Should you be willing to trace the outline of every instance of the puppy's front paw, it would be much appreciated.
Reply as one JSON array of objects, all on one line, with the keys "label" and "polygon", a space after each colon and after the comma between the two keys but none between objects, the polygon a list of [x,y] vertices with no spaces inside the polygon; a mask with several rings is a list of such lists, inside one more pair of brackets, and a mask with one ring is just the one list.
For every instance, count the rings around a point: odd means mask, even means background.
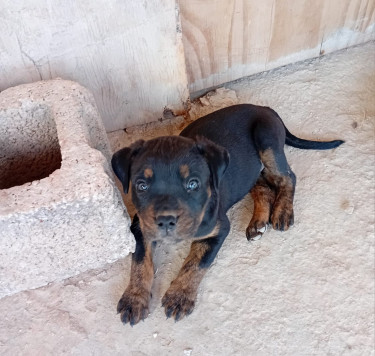
[{"label": "puppy's front paw", "polygon": [[177,288],[172,285],[167,291],[164,296],[162,300],[162,306],[164,306],[167,318],[172,317],[177,321],[188,315],[192,313],[195,305],[195,297],[196,297],[195,293],[190,292],[186,290]]},{"label": "puppy's front paw", "polygon": [[147,291],[130,291],[126,290],[119,301],[117,307],[117,312],[121,314],[121,321],[125,324],[129,322],[131,326],[137,324],[140,320],[144,320],[148,315],[149,311],[148,307],[150,298],[150,293]]}]

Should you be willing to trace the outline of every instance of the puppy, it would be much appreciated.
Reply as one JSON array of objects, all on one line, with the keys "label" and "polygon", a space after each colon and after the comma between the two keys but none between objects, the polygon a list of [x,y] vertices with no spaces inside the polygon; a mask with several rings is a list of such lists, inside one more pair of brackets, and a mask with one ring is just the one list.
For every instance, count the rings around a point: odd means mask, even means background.
[{"label": "puppy", "polygon": [[246,231],[247,240],[259,237],[269,224],[276,230],[286,231],[294,222],[293,204],[296,178],[289,166],[284,153],[284,144],[303,149],[330,149],[341,145],[344,141],[317,142],[297,138],[288,131],[277,113],[270,108],[244,104],[225,108],[198,119],[184,129],[179,136],[161,137],[147,141],[140,140],[114,154],[112,160],[113,170],[122,183],[124,192],[127,193],[131,182],[132,199],[137,211],[131,226],[136,242],[136,249],[132,256],[130,281],[117,306],[122,322],[133,325],[147,317],[154,272],[152,258],[151,245],[153,241],[161,240],[165,241],[192,240],[191,249],[177,277],[172,283],[162,299],[167,317],[173,317],[176,321],[190,314],[193,310],[199,284],[214,259],[230,230],[230,223],[226,215],[226,211],[250,192],[254,202],[254,212]]}]

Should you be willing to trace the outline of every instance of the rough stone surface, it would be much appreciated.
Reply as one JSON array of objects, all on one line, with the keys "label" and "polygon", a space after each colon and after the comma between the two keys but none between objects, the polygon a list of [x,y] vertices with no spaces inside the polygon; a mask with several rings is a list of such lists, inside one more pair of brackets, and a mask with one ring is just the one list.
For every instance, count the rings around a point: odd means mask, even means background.
[{"label": "rough stone surface", "polygon": [[54,80],[14,87],[0,93],[0,189],[0,285],[0,297],[26,289],[39,287],[53,281],[67,278],[92,268],[97,268],[126,255],[134,249],[134,240],[129,231],[129,219],[118,191],[115,185],[109,163],[111,155],[106,135],[92,96],[86,89],[74,82],[59,80]]},{"label": "rough stone surface", "polygon": [[[39,103],[23,102],[20,107],[2,110],[0,116],[0,189],[5,189],[44,178],[61,167],[61,154],[56,127],[52,113],[48,106]],[[6,106],[6,100],[3,105]]]},{"label": "rough stone surface", "polygon": [[[295,202],[295,226],[285,233],[269,229],[258,241],[250,243],[246,240],[245,230],[252,214],[252,202],[248,196],[229,211],[232,229],[219,254],[200,286],[196,308],[190,316],[177,323],[167,319],[161,306],[161,298],[178,272],[189,247],[188,242],[177,246],[161,245],[156,249],[154,286],[149,318],[134,327],[122,325],[116,312],[116,304],[129,280],[130,256],[108,266],[32,291],[25,291],[0,300],[0,355],[129,355],[133,356],[180,355],[189,352],[191,356],[246,355],[374,355],[374,163],[375,79],[374,57],[375,45],[371,43],[317,59],[289,66],[230,84],[227,88],[236,92],[239,101],[271,106],[279,112],[291,132],[306,138],[328,139],[341,138],[347,142],[335,150],[316,152],[285,147],[289,161],[298,178]],[[179,132],[186,122],[178,118],[110,134],[111,146],[115,149],[141,137],[147,138]],[[197,116],[217,107],[194,105]]]}]

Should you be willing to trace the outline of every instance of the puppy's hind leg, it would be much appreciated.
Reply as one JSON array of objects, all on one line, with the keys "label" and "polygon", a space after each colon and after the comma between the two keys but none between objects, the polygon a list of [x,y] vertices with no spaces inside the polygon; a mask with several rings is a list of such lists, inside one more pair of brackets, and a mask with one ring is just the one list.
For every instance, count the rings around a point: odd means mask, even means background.
[{"label": "puppy's hind leg", "polygon": [[293,225],[294,221],[293,201],[295,189],[296,179],[295,175],[291,170],[287,162],[283,151],[276,153],[270,148],[259,153],[265,168],[263,172],[265,178],[270,185],[275,188],[276,194],[275,201],[273,205],[270,221],[274,229],[283,231],[288,230],[289,227]]},{"label": "puppy's hind leg", "polygon": [[254,138],[259,154],[261,160],[265,168],[263,169],[262,174],[265,180],[275,192],[275,201],[272,208],[270,221],[274,229],[283,231],[288,229],[294,222],[293,201],[295,189],[296,179],[295,175],[290,168],[286,159],[284,151],[285,137],[285,130],[280,120],[274,120],[271,116],[267,116],[259,121],[257,126],[254,130]]},{"label": "puppy's hind leg", "polygon": [[251,189],[250,193],[253,199],[254,205],[254,209],[252,218],[246,230],[246,235],[248,240],[254,240],[262,236],[265,231],[270,220],[272,209],[275,199],[275,192],[269,185],[266,181],[262,174],[258,179],[255,186]]}]

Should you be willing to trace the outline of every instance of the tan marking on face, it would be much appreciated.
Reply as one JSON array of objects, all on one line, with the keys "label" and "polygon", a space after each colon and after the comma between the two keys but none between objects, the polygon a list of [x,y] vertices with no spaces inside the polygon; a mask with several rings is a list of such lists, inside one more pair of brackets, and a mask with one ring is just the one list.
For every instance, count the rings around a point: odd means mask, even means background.
[{"label": "tan marking on face", "polygon": [[185,164],[180,166],[180,172],[181,176],[185,179],[189,176],[190,173],[188,165]]},{"label": "tan marking on face", "polygon": [[[159,212],[160,215],[173,215],[178,217],[178,221],[176,230],[171,232],[171,238],[176,237],[186,238],[194,235],[197,224],[195,220],[182,208],[175,210],[170,210]],[[153,204],[151,205],[141,212],[138,212],[138,216],[139,216],[141,229],[143,233],[145,240],[150,241],[157,240],[165,237],[161,236],[161,233],[155,221],[156,217]]]},{"label": "tan marking on face", "polygon": [[[209,200],[207,200],[202,210],[196,215],[192,215],[188,207],[184,203],[180,202],[178,208],[174,210],[168,210],[158,211],[158,215],[172,215],[178,217],[176,229],[170,232],[170,238],[183,239],[193,238],[197,231],[204,217]],[[156,223],[156,216],[153,203],[146,208],[141,211],[138,211],[138,216],[140,220],[140,224],[145,240],[150,241],[158,240],[166,236],[162,236]]]},{"label": "tan marking on face", "polygon": [[140,223],[141,230],[146,241],[148,241],[152,240],[155,235],[156,237],[157,231],[157,227],[155,223],[154,209],[153,205],[149,205],[144,211],[140,212],[138,212]]},{"label": "tan marking on face", "polygon": [[153,170],[151,168],[147,168],[144,170],[144,174],[145,178],[152,178],[153,174]]}]

